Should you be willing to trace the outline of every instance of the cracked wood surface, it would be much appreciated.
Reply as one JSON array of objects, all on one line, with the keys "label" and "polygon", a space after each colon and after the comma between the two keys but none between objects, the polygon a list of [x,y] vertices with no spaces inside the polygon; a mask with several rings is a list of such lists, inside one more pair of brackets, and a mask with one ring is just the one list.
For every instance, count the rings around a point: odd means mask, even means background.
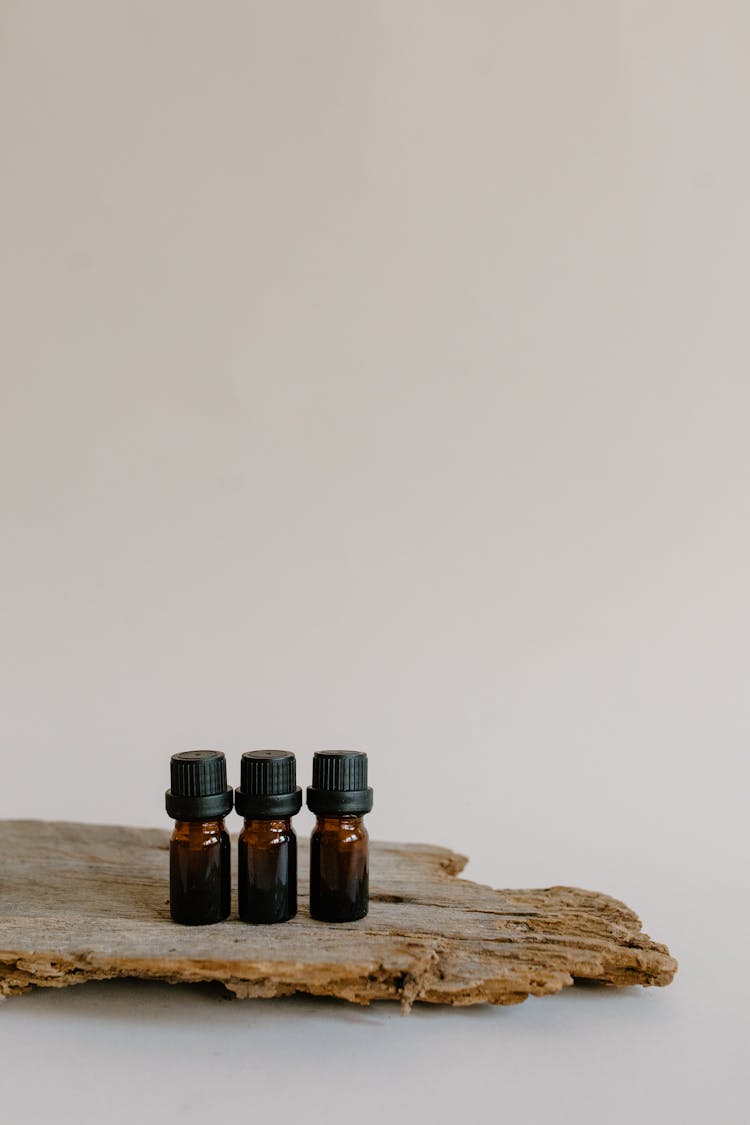
[{"label": "cracked wood surface", "polygon": [[481,1003],[510,1004],[556,992],[580,979],[616,986],[669,984],[678,966],[666,948],[643,935],[639,919],[627,906],[605,895],[570,887],[501,891],[456,878],[466,859],[444,848],[416,844],[372,843],[370,915],[355,923],[331,925],[310,920],[307,910],[307,843],[300,841],[300,912],[290,923],[253,927],[237,920],[234,896],[232,918],[209,927],[180,927],[170,921],[168,906],[168,831],[36,821],[0,821],[0,998],[36,987],[62,987],[91,980],[136,977],[174,982],[216,981],[237,997],[273,997],[299,993],[337,997],[357,1003],[397,999],[406,1010],[416,1001],[457,1005]]}]

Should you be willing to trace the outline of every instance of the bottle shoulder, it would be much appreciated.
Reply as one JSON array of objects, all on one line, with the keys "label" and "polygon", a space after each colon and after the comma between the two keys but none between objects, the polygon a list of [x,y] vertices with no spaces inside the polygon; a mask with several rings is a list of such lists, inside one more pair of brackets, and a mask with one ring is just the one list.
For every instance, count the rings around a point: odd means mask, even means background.
[{"label": "bottle shoulder", "polygon": [[223,819],[214,819],[205,821],[179,820],[175,822],[170,842],[173,846],[193,848],[209,847],[218,844],[229,844],[230,838]]},{"label": "bottle shoulder", "polygon": [[350,816],[340,817],[319,817],[313,830],[311,838],[311,843],[330,843],[338,846],[368,841],[369,835],[362,817]]},{"label": "bottle shoulder", "polygon": [[291,824],[291,820],[285,818],[272,820],[254,819],[245,821],[239,836],[240,844],[250,846],[272,847],[296,840],[296,834]]}]

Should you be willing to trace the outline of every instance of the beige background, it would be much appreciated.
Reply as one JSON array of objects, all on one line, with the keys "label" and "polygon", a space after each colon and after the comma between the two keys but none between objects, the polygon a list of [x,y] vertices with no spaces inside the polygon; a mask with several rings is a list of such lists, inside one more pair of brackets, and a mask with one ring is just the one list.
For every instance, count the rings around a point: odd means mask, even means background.
[{"label": "beige background", "polygon": [[[190,747],[223,747],[235,766],[243,749],[276,744],[297,750],[304,784],[315,747],[357,746],[371,752],[374,835],[446,843],[473,856],[469,874],[499,884],[575,883],[610,891],[642,911],[648,930],[671,945],[684,967],[673,990],[622,997],[585,993],[506,1012],[360,1014],[317,1003],[225,1005],[178,990],[108,985],[13,1003],[0,1012],[0,1040],[21,1108],[87,1120],[171,1119],[177,1082],[207,1063],[226,1088],[216,1112],[268,1104],[276,1077],[306,1120],[326,1106],[330,1059],[367,1090],[362,1122],[415,1111],[446,1121],[499,1100],[516,1120],[740,1122],[739,1077],[748,1064],[744,1025],[745,953],[731,931],[749,921],[731,891],[747,882],[748,444],[748,8],[742,3],[595,2],[341,3],[5,2],[0,6],[0,282],[1,814],[161,824],[170,752]],[[194,1081],[178,1101],[186,1121],[206,1116],[213,1094]]]}]

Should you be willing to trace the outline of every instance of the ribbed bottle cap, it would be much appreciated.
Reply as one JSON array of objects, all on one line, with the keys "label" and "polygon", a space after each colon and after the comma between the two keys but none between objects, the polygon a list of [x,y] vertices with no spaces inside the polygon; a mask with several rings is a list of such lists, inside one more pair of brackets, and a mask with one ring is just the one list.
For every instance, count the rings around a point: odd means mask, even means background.
[{"label": "ribbed bottle cap", "polygon": [[301,789],[296,785],[296,759],[293,753],[282,750],[260,750],[244,753],[241,760],[241,784],[235,793],[235,806],[238,813],[247,819],[267,819],[284,818],[295,815],[300,809],[302,801]]},{"label": "ribbed bottle cap", "polygon": [[204,819],[223,816],[231,810],[233,803],[232,789],[227,786],[226,758],[220,751],[189,751],[173,755],[170,762],[170,774],[171,786],[165,796],[167,813],[175,819]]},{"label": "ribbed bottle cap", "polygon": [[363,814],[372,810],[373,792],[368,786],[368,760],[366,754],[358,751],[319,751],[314,754],[312,786],[307,789],[307,804],[312,811],[320,815],[348,813]]}]

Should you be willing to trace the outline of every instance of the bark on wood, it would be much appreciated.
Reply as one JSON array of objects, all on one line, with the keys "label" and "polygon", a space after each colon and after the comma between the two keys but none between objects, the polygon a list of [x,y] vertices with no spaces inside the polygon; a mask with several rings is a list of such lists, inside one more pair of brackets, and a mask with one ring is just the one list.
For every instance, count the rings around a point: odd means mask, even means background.
[{"label": "bark on wood", "polygon": [[233,917],[217,926],[186,928],[171,923],[168,907],[168,832],[160,830],[29,821],[0,821],[0,998],[36,987],[61,987],[97,979],[139,977],[174,982],[217,981],[237,997],[274,997],[299,993],[336,997],[363,1004],[376,1000],[398,1000],[406,1010],[416,1001],[457,1005],[481,1003],[510,1004],[556,992],[580,979],[616,986],[669,984],[678,966],[666,948],[643,935],[639,919],[627,906],[605,895],[566,886],[531,890],[497,890],[456,878],[466,859],[446,849],[427,845],[374,843],[371,848],[371,904],[369,916],[353,924],[329,925],[310,920],[307,910],[307,845],[300,841],[300,913],[292,922],[273,926],[248,926]]}]

